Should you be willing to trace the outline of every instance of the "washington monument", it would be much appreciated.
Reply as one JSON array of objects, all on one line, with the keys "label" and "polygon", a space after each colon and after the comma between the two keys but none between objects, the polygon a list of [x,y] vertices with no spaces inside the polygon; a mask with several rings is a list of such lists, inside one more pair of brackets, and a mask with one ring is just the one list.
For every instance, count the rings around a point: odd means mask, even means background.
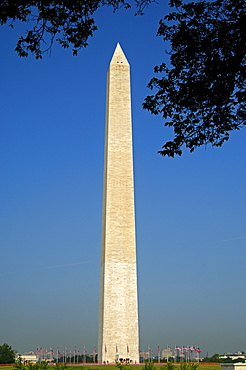
[{"label": "washington monument", "polygon": [[136,250],[135,233],[134,187],[133,174],[132,135],[130,82],[130,66],[119,44],[118,43],[108,69],[107,88],[107,101],[104,170],[103,219],[102,236],[100,299],[99,326],[98,341],[98,361],[112,363],[121,359],[128,359],[134,363],[139,361],[138,305],[137,294]]}]

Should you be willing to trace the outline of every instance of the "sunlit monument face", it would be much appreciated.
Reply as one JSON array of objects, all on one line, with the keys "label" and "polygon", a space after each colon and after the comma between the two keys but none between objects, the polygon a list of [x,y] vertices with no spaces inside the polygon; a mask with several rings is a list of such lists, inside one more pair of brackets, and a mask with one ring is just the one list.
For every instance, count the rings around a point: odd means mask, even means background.
[{"label": "sunlit monument face", "polygon": [[139,361],[138,307],[137,298],[136,249],[135,236],[134,186],[133,175],[132,136],[130,81],[130,66],[119,44],[116,48],[109,67],[107,86],[107,107],[105,149],[104,180],[103,217],[100,295],[99,329],[98,346],[98,359],[100,363],[105,361],[110,363],[124,359],[128,359],[134,363]]}]

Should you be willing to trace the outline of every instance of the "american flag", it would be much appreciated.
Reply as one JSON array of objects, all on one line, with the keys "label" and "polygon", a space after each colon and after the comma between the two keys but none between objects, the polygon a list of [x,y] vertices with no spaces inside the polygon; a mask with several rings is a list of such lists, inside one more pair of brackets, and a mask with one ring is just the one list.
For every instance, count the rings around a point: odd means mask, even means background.
[{"label": "american flag", "polygon": [[129,346],[127,344],[127,353],[129,353]]},{"label": "american flag", "polygon": [[107,352],[107,348],[105,344],[105,354]]},{"label": "american flag", "polygon": [[54,355],[54,353],[51,347],[50,350],[50,354],[53,355]]}]

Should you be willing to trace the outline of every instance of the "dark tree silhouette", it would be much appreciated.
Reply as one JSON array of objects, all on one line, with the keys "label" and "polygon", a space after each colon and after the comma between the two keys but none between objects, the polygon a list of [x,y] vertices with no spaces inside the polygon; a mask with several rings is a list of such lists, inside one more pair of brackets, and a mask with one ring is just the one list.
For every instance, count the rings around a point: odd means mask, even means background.
[{"label": "dark tree silhouette", "polygon": [[242,128],[246,122],[246,94],[245,87],[246,67],[245,63],[246,57],[246,0],[231,0],[201,1],[184,3],[179,0],[172,0],[169,4],[177,9],[171,12],[160,21],[158,35],[170,43],[170,67],[165,64],[155,67],[155,72],[161,74],[161,78],[153,77],[148,85],[156,94],[146,97],[143,106],[153,114],[161,114],[165,120],[165,126],[174,127],[174,139],[165,143],[162,149],[159,153],[168,156],[181,155],[183,146],[187,147],[192,152],[197,147],[210,143],[214,146],[221,146],[229,137],[230,131]]},{"label": "dark tree silhouette", "polygon": [[15,354],[11,347],[11,346],[7,345],[9,344],[4,343],[3,345],[0,345],[0,364],[5,364],[14,363],[15,361]]},{"label": "dark tree silhouette", "polygon": [[[164,41],[169,43],[170,49],[165,59],[169,58],[169,63],[164,63],[153,70],[161,76],[152,78],[148,86],[152,89],[154,94],[146,97],[143,107],[154,114],[162,114],[166,126],[173,127],[174,133],[174,139],[165,143],[159,154],[170,156],[181,155],[183,147],[187,147],[191,151],[200,146],[209,144],[220,147],[229,137],[231,131],[238,130],[244,126],[246,121],[246,93],[245,89],[246,65],[246,0],[169,0],[170,12],[160,21],[158,35],[163,37]],[[15,51],[21,56],[26,56],[30,53],[34,54],[37,59],[42,58],[43,53],[51,50],[53,42],[57,41],[64,49],[72,46],[72,54],[77,55],[79,49],[87,46],[89,38],[97,28],[93,18],[95,11],[102,6],[110,6],[115,12],[119,7],[129,8],[134,5],[137,14],[142,14],[145,7],[157,0],[87,0],[42,0],[38,1],[18,0],[2,0],[0,4],[0,25],[9,24],[12,28],[16,21],[26,22],[29,27],[27,33],[19,38]]]},{"label": "dark tree silhouette", "polygon": [[29,52],[33,53],[37,59],[42,58],[43,53],[51,50],[53,42],[56,41],[64,48],[73,47],[73,54],[77,55],[79,49],[88,45],[88,39],[97,28],[92,16],[97,9],[103,6],[111,6],[115,12],[119,8],[123,7],[127,9],[133,5],[136,9],[136,14],[142,14],[145,7],[156,0],[132,0],[128,2],[124,0],[42,0],[38,1],[26,0],[4,0],[0,2],[0,25],[8,24],[13,28],[16,21],[28,22],[28,30],[25,36],[21,36],[18,41],[15,49],[20,56],[24,57],[28,56]]}]

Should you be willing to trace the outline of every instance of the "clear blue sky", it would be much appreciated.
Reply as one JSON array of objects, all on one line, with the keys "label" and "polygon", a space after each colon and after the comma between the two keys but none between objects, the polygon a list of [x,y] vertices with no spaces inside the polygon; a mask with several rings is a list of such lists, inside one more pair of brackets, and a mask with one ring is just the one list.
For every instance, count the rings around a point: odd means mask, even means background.
[{"label": "clear blue sky", "polygon": [[13,50],[18,33],[26,27],[21,25],[12,30],[7,27],[1,27],[0,43],[1,97],[0,149],[1,186],[0,191],[0,236],[1,258],[0,283],[0,344],[6,342],[19,351],[36,350],[36,346],[77,348],[81,351],[85,345],[89,353],[97,343],[97,332],[101,230],[106,74],[116,43],[120,43],[131,65],[134,149],[136,214],[139,291],[140,349],[146,351],[149,344],[152,348],[180,345],[201,347],[204,355],[246,349],[246,307],[245,284],[246,243],[245,212],[246,207],[245,130],[233,133],[229,142],[221,148],[202,147],[192,154],[186,151],[178,158],[164,158],[156,153],[172,135],[172,129],[164,128],[161,117],[152,116],[140,106],[149,92],[146,86],[153,73],[153,66],[168,60],[165,51],[168,47],[156,35],[159,20],[166,11],[162,1],[151,6],[143,17],[133,17],[133,11],[120,11],[115,14],[108,8],[97,11],[96,20],[99,29],[90,40],[88,48],[81,50],[78,57],[72,57],[71,52],[54,45],[51,57],[47,56],[37,62],[33,57],[21,60]]}]

